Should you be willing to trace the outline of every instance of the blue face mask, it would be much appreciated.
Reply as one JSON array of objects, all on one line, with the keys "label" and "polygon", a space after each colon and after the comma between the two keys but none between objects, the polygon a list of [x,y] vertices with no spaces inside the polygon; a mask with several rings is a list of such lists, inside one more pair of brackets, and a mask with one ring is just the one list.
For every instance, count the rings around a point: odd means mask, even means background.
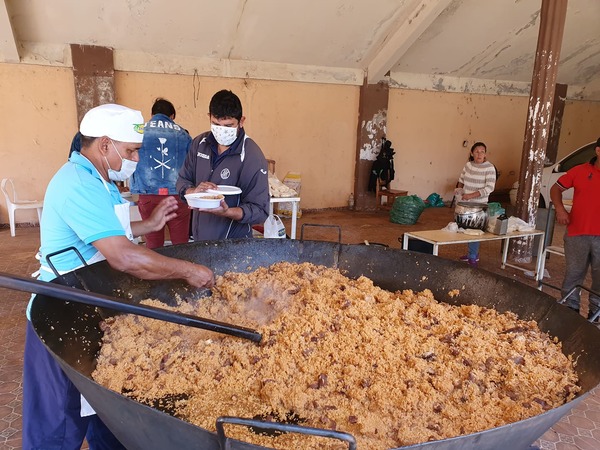
[{"label": "blue face mask", "polygon": [[113,170],[105,157],[105,159],[109,167],[108,172],[109,179],[113,181],[124,181],[131,177],[131,176],[135,171],[137,166],[137,162],[127,159],[122,158],[115,145],[111,139],[111,143],[114,149],[121,159],[122,163],[122,168],[118,171]]}]

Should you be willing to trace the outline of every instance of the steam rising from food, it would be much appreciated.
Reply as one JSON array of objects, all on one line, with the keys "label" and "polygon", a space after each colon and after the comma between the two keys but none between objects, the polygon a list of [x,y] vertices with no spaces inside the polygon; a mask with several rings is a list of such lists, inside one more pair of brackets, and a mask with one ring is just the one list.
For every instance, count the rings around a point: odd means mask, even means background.
[{"label": "steam rising from food", "polygon": [[[245,340],[131,315],[119,315],[104,322],[104,339],[94,379],[109,388],[154,406],[160,399],[173,398],[176,416],[213,431],[217,416],[258,417],[280,420],[294,416],[303,425],[349,432],[356,437],[359,449],[385,449],[477,432],[531,417],[570,401],[580,390],[570,357],[563,355],[560,343],[540,331],[535,322],[519,320],[513,313],[502,313],[474,305],[454,306],[436,301],[431,292],[388,292],[377,287],[367,278],[349,279],[334,269],[308,264],[281,263],[246,274],[228,273],[218,278],[212,297],[188,303],[182,301],[177,309],[183,312],[258,329],[264,337],[260,345]],[[289,433],[274,437],[258,435],[243,427],[231,427],[228,436],[267,447],[314,449],[348,448],[336,440],[311,438]],[[150,300],[145,303],[163,307],[162,303]]]}]

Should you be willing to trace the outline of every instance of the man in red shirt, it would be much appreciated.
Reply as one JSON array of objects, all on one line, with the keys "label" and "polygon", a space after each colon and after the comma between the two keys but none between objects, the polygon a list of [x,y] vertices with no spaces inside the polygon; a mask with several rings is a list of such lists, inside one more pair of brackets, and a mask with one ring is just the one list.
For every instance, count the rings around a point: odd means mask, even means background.
[{"label": "man in red shirt", "polygon": [[[564,239],[564,246],[566,262],[565,275],[561,291],[563,298],[574,287],[583,283],[589,266],[591,266],[592,285],[591,290],[600,293],[600,158],[600,137],[596,145],[595,151],[596,155],[589,162],[574,167],[561,176],[551,188],[550,195],[556,210],[556,222],[568,226]],[[574,188],[573,203],[570,213],[565,209],[562,199],[562,192],[570,188]],[[578,289],[566,301],[567,306],[578,312],[580,307],[580,294]],[[590,293],[590,301],[588,318],[592,317],[600,307],[600,297]]]}]

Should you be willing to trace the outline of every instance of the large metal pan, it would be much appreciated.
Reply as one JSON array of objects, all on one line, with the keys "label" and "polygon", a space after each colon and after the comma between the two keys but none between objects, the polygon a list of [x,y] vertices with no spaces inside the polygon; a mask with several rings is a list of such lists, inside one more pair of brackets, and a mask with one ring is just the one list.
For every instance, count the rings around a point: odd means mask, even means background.
[{"label": "large metal pan", "polygon": [[[377,285],[387,290],[410,289],[417,290],[430,289],[438,300],[453,304],[474,304],[494,308],[500,312],[512,311],[523,319],[536,321],[541,329],[562,341],[565,353],[575,355],[582,390],[580,395],[571,402],[529,419],[466,436],[402,447],[406,449],[446,450],[505,449],[525,449],[579,402],[600,382],[600,353],[596,350],[600,337],[600,330],[543,292],[511,279],[430,255],[374,246],[344,245],[328,242],[265,239],[261,240],[234,240],[188,244],[160,249],[163,254],[204,264],[221,274],[228,270],[246,272],[281,261],[308,262],[339,268],[351,277],[368,276]],[[210,432],[106,389],[91,380],[90,375],[94,368],[102,334],[98,323],[104,318],[117,312],[39,295],[33,305],[31,319],[35,330],[74,383],[117,437],[130,449],[180,449],[184,450],[259,449],[263,447],[228,439],[221,428],[226,422],[243,423],[241,419],[222,418],[219,422],[219,433]],[[73,272],[55,281],[106,295],[127,298],[134,303],[149,296],[169,302],[177,293],[194,298],[194,291],[184,283],[176,281],[164,282],[142,281],[111,269],[107,263],[103,262]],[[330,437],[347,441],[350,449],[355,447],[343,432]],[[451,289],[460,289],[462,294],[451,298],[448,294]]]}]

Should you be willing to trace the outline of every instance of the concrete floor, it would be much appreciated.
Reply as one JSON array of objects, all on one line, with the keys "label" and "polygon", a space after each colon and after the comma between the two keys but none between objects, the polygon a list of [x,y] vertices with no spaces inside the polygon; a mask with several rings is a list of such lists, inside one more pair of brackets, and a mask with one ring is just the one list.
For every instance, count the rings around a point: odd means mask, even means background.
[{"label": "concrete floor", "polygon": [[[22,356],[25,331],[25,308],[30,294],[0,288],[0,450],[21,449],[21,395]],[[391,224],[387,212],[358,212],[330,210],[304,212],[298,221],[298,238],[321,240],[338,240],[338,228],[312,226],[311,224],[340,226],[342,243],[378,243],[401,249],[401,243],[397,240],[404,232],[431,229],[441,229],[454,219],[451,208],[427,208],[414,226]],[[532,444],[532,449],[564,450],[587,449],[600,449],[600,392],[597,387],[578,407],[565,416],[538,440]],[[18,227],[16,237],[11,237],[8,227],[0,228],[0,272],[28,276],[39,268],[34,256],[39,246],[39,227]],[[516,279],[525,284],[536,286],[535,281],[520,270],[511,268],[501,269],[500,240],[481,244],[479,268]],[[546,281],[560,286],[564,269],[564,258],[552,255],[545,264],[551,278]],[[439,257],[454,259],[465,253],[466,244],[440,246]],[[564,227],[556,226],[554,230],[553,243],[561,246]],[[533,270],[533,263],[525,264],[526,269]],[[550,294],[559,297],[558,291],[548,290]],[[289,234],[290,220],[284,219]]]}]

